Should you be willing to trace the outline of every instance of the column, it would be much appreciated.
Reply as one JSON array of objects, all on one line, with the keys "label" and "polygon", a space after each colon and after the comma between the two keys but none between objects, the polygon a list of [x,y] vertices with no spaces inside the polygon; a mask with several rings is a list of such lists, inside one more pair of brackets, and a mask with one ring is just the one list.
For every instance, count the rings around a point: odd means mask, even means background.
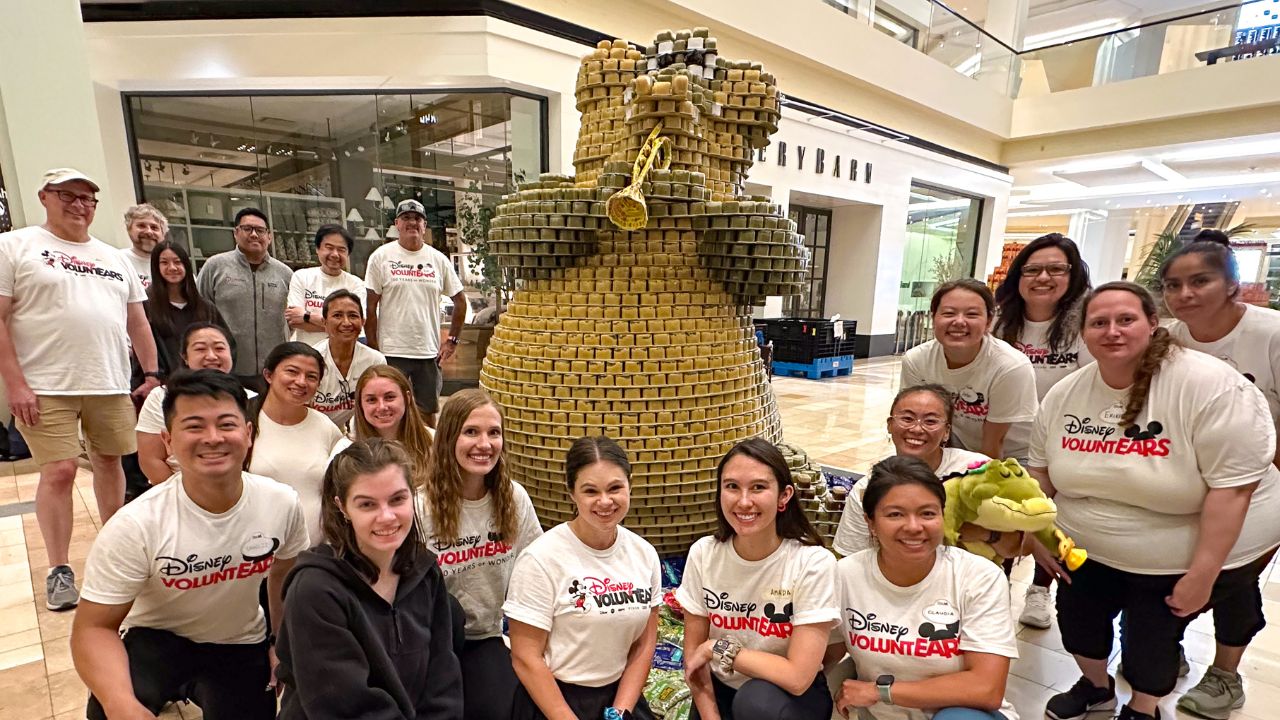
[{"label": "column", "polygon": [[[89,67],[88,47],[77,0],[43,0],[39,2],[5,3],[4,22],[0,24],[0,113],[0,163],[12,205],[15,227],[41,222],[45,215],[37,195],[40,176],[49,168],[72,166],[105,183],[107,176],[107,164]],[[132,187],[104,187],[93,231],[96,236],[123,246],[125,239],[120,212],[134,199]]]},{"label": "column", "polygon": [[1086,210],[1074,213],[1071,218],[1068,235],[1079,245],[1082,257],[1088,265],[1093,285],[1120,279],[1125,261],[1125,253],[1135,212],[1131,210],[1095,211]]}]

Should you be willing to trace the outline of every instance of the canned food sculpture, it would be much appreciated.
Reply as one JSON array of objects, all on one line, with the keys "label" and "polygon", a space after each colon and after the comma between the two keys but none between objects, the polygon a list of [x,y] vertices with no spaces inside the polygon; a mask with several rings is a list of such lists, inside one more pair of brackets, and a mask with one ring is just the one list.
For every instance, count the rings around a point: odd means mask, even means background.
[{"label": "canned food sculpture", "polygon": [[576,177],[545,174],[502,200],[491,225],[490,247],[518,289],[495,331],[481,373],[481,383],[504,409],[507,462],[512,477],[526,487],[545,525],[571,519],[574,510],[564,483],[563,456],[574,439],[585,434],[608,434],[622,442],[633,460],[632,503],[627,525],[649,539],[663,554],[678,554],[715,527],[715,469],[718,459],[739,440],[756,435],[781,442],[779,414],[755,341],[750,310],[767,296],[799,294],[808,271],[808,254],[796,228],[768,198],[745,196],[743,181],[756,153],[777,129],[779,98],[773,77],[756,63],[724,61],[706,29],[662,33],[643,51],[620,40],[603,42],[582,62],[575,91],[582,124],[574,156]]}]

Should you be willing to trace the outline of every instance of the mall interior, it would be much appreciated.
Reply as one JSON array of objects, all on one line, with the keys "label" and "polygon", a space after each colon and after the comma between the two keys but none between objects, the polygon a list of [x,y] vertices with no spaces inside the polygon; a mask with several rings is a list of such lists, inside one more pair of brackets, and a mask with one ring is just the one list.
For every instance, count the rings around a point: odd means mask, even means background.
[{"label": "mall interior", "polygon": [[[580,125],[574,85],[581,58],[603,40],[622,38],[643,48],[663,29],[711,27],[724,57],[756,60],[777,78],[782,118],[746,176],[746,190],[778,202],[803,235],[812,263],[804,291],[756,306],[754,317],[843,319],[842,344],[853,365],[826,379],[774,375],[783,435],[828,469],[859,474],[892,450],[884,430],[903,352],[931,338],[928,306],[935,287],[960,277],[998,284],[1022,244],[1047,233],[1063,233],[1077,242],[1095,283],[1148,277],[1172,247],[1211,227],[1227,232],[1240,267],[1244,301],[1280,310],[1280,2],[1273,0],[633,0],[626,2],[543,0],[349,3],[338,0],[44,0],[0,5],[0,232],[42,222],[38,180],[47,168],[73,166],[102,185],[93,236],[125,248],[124,209],[145,200],[167,215],[171,239],[186,245],[196,266],[233,246],[232,219],[244,206],[264,209],[276,234],[272,254],[295,270],[318,264],[310,238],[321,223],[341,223],[356,237],[350,271],[362,277],[369,253],[395,236],[395,206],[408,197],[424,203],[435,246],[452,260],[471,300],[462,351],[445,373],[446,391],[475,384],[493,328],[473,320],[488,307],[503,308],[509,288],[476,263],[487,246],[480,218],[522,183],[545,173],[572,174]],[[72,617],[45,611],[43,547],[33,510],[37,468],[29,463],[0,463],[0,720],[83,717],[85,693],[66,646]],[[1069,688],[1079,674],[1057,631],[1022,627],[1006,693],[1023,718],[1039,718],[1048,698]],[[1231,718],[1268,720],[1280,710],[1280,629],[1264,629],[1244,656],[1248,700]],[[71,565],[81,565],[100,525],[87,471],[78,481]],[[1208,617],[1193,622],[1183,645],[1194,672],[1177,687],[1188,688],[1214,656]],[[1280,572],[1262,573],[1265,614],[1280,619]],[[162,717],[201,717],[195,705],[175,704]],[[1182,717],[1174,693],[1161,706],[1165,717]],[[1031,571],[1020,564],[1012,580],[1025,588]]]}]

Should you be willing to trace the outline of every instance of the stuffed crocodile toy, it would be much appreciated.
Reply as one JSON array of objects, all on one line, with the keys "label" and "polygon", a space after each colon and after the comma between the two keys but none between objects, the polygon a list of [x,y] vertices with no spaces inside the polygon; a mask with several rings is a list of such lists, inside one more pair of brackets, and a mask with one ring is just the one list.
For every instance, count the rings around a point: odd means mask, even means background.
[{"label": "stuffed crocodile toy", "polygon": [[[1055,526],[1057,511],[1054,502],[1045,496],[1036,479],[1032,477],[1013,458],[972,464],[967,471],[944,479],[946,502],[944,513],[944,540],[949,545],[960,545],[959,529],[967,522],[989,530],[1001,532],[1030,532],[1071,570],[1079,568],[1087,559],[1087,553]],[[985,542],[964,541],[963,546],[969,551],[999,563],[1003,559]]]}]

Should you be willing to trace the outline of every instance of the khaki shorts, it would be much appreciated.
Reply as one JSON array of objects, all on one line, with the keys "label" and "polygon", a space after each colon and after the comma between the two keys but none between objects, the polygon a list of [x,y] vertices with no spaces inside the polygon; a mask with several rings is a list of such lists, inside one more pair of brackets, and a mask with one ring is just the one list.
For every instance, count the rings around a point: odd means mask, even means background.
[{"label": "khaki shorts", "polygon": [[72,396],[38,395],[40,418],[36,426],[29,426],[15,418],[17,428],[27,443],[34,459],[39,465],[76,458],[81,454],[80,429],[82,425],[86,442],[96,453],[109,456],[120,456],[136,452],[136,413],[129,394]]}]

